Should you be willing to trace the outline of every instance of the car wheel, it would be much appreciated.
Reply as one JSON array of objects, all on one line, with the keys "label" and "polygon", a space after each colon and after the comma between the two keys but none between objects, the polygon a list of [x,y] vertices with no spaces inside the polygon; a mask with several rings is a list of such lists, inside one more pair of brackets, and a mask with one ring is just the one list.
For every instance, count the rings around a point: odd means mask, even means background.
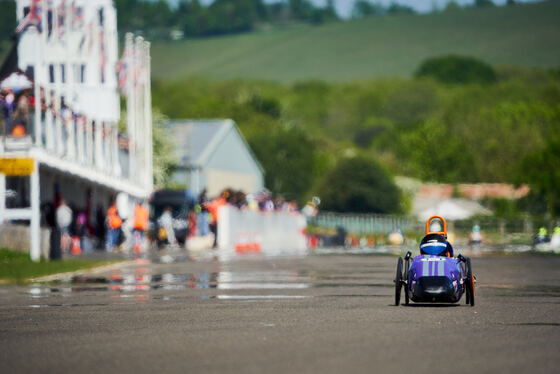
[{"label": "car wheel", "polygon": [[397,307],[400,303],[401,292],[402,284],[402,278],[403,260],[400,256],[398,260],[397,267],[395,281],[395,304]]},{"label": "car wheel", "polygon": [[409,305],[409,298],[410,276],[409,271],[410,265],[410,261],[408,258],[405,262],[404,271],[404,273],[403,277],[405,281],[404,284],[405,288],[404,293],[405,291],[405,305]]},{"label": "car wheel", "polygon": [[471,261],[469,257],[466,260],[466,284],[467,296],[467,302],[472,306],[476,305],[475,304],[475,286],[474,277],[472,273]]}]

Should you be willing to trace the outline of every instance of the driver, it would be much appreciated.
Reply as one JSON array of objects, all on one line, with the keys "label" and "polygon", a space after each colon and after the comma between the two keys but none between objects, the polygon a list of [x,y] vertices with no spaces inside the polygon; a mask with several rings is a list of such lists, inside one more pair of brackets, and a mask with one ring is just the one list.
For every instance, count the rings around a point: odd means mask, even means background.
[{"label": "driver", "polygon": [[423,238],[420,243],[420,253],[423,255],[429,255],[449,257],[453,257],[453,247],[447,240],[444,236],[436,233],[430,233]]}]

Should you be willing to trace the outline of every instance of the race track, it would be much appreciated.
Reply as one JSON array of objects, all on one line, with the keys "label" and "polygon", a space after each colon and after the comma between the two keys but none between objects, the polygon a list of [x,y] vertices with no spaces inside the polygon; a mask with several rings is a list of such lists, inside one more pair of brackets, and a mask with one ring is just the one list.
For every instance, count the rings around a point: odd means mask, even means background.
[{"label": "race track", "polygon": [[554,373],[560,365],[560,257],[527,255],[483,257],[472,259],[478,283],[475,307],[460,305],[432,305],[394,306],[393,278],[397,257],[370,255],[312,255],[300,258],[250,258],[224,262],[211,259],[192,261],[181,255],[172,255],[174,263],[138,262],[123,269],[82,277],[72,282],[44,285],[0,287],[0,373],[40,372],[112,372],[127,373],[150,372],[214,373],[388,373],[409,371],[416,373]]}]

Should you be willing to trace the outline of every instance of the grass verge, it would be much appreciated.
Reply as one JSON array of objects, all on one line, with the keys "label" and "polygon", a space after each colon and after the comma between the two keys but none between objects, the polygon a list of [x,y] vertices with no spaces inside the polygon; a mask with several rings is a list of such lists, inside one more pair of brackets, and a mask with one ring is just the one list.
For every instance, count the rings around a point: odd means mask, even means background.
[{"label": "grass verge", "polygon": [[115,261],[83,259],[67,259],[59,261],[55,261],[47,262],[42,260],[39,262],[32,262],[28,254],[12,251],[5,249],[0,249],[0,284],[13,283],[26,283],[29,279],[53,274],[74,271],[82,269],[86,269],[113,263]]}]

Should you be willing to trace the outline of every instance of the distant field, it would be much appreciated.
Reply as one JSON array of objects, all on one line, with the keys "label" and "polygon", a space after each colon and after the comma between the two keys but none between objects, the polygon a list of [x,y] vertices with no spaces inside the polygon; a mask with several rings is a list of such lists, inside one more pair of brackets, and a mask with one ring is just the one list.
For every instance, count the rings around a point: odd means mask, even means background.
[{"label": "distant field", "polygon": [[474,56],[496,65],[520,65],[534,67],[560,67],[560,1],[550,1],[545,3],[529,4],[486,9],[473,9],[429,15],[374,18],[330,24],[318,27],[300,25],[283,29],[276,29],[235,36],[176,42],[154,42],[152,52],[152,74],[155,79],[172,79],[192,75],[223,79],[243,77],[288,82],[307,79],[319,79],[331,81],[342,81],[385,76],[409,76],[426,57],[451,53]]}]

